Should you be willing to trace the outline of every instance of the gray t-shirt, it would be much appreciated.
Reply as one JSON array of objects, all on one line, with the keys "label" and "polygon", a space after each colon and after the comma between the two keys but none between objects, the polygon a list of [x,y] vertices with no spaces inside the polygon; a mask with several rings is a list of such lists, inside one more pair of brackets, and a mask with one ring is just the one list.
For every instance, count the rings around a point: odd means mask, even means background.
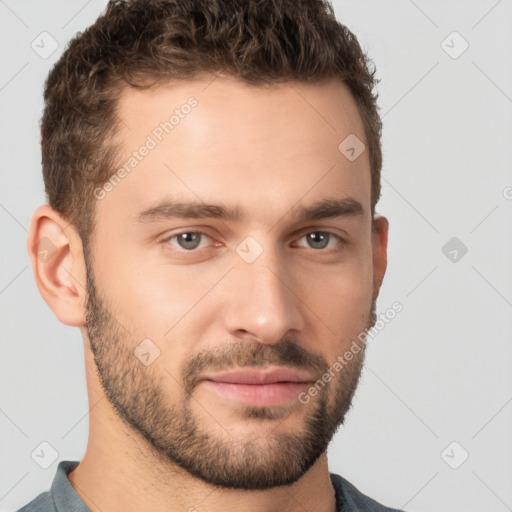
[{"label": "gray t-shirt", "polygon": [[[79,461],[60,461],[50,490],[40,494],[29,503],[17,512],[91,512],[72,487],[66,475],[78,465]],[[400,512],[396,509],[387,508],[361,493],[358,489],[342,477],[331,472],[330,477],[336,494],[337,512]]]}]

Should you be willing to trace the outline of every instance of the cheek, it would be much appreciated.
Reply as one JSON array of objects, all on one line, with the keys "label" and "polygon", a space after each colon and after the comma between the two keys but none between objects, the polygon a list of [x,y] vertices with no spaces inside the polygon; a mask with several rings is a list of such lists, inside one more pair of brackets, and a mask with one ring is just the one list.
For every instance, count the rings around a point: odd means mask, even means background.
[{"label": "cheek", "polygon": [[325,287],[323,292],[318,291],[310,296],[311,298],[307,303],[314,312],[318,311],[318,315],[325,323],[335,335],[350,336],[353,331],[364,326],[371,305],[372,289],[368,282],[361,282],[361,280],[350,280],[338,278],[333,280]]},{"label": "cheek", "polygon": [[104,289],[112,304],[116,304],[116,319],[125,327],[132,344],[136,344],[136,340],[151,339],[163,352],[159,362],[173,365],[187,355],[201,339],[201,335],[212,318],[212,300],[215,296],[215,285],[225,271],[212,265],[206,265],[200,270],[191,265],[187,266],[168,265],[164,263],[151,261],[145,264],[142,256],[110,267],[110,273]]},{"label": "cheek", "polygon": [[318,327],[318,331],[339,343],[358,336],[366,327],[373,296],[373,270],[371,256],[371,246],[366,252],[362,251],[337,267],[321,274],[302,276],[302,295],[299,295],[303,300],[312,313],[311,319]]}]

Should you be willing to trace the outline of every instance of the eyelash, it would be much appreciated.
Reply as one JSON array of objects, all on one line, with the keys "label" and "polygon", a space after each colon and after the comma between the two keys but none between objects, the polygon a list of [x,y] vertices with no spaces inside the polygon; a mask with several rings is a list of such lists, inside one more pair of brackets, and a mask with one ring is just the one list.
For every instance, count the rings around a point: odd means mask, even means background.
[{"label": "eyelash", "polygon": [[[344,245],[346,245],[346,241],[337,234],[329,231],[313,230],[304,233],[298,240],[300,240],[313,233],[317,234],[319,233],[333,237],[338,240],[337,246],[329,249],[325,248],[319,249],[315,249],[310,247],[306,247],[316,252],[333,253],[341,251]],[[185,249],[169,242],[174,239],[183,234],[196,234],[212,239],[209,235],[201,231],[189,230],[191,231],[182,231],[167,237],[160,242],[175,246],[176,252],[184,254],[190,253],[192,254],[197,252],[204,248]],[[328,243],[330,243],[331,239],[330,237]]]}]

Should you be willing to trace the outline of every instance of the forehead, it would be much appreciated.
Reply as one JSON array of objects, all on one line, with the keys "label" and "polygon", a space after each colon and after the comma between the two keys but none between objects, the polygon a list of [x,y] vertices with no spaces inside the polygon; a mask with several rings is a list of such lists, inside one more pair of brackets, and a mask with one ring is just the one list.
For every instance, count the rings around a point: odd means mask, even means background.
[{"label": "forehead", "polygon": [[115,207],[120,211],[148,207],[159,202],[162,197],[173,197],[177,200],[198,200],[210,203],[235,201],[249,209],[253,207],[270,216],[288,207],[308,199],[312,201],[327,195],[356,197],[369,211],[370,191],[370,176],[368,150],[351,162],[338,148],[346,138],[355,136],[366,145],[364,130],[356,105],[348,88],[338,81],[310,84],[292,82],[254,87],[229,77],[210,77],[185,81],[180,81],[146,90],[124,89],[118,104],[119,128],[117,138],[119,142],[118,167],[113,173],[123,168],[122,176],[101,203],[100,208]]},{"label": "forehead", "polygon": [[[268,145],[272,143],[292,142],[306,137],[310,143],[315,143],[315,138],[311,137],[313,131],[319,131],[321,135],[330,131],[336,138],[346,133],[355,133],[364,139],[364,129],[354,100],[347,86],[343,83],[333,80],[312,84],[293,82],[256,86],[251,85],[231,77],[214,77],[207,75],[202,78],[175,82],[145,90],[127,87],[122,90],[118,104],[118,114],[121,121],[120,134],[127,144],[138,142],[131,138],[135,130],[150,133],[156,128],[155,121],[163,124],[171,119],[173,112],[176,117],[171,123],[175,129],[180,124],[180,130],[173,130],[174,139],[179,140],[179,131],[191,146],[205,139],[228,143],[224,137],[229,134],[232,142],[245,142],[252,141]],[[300,125],[289,125],[289,120],[301,120]],[[190,109],[186,106],[188,100],[198,104]]]}]

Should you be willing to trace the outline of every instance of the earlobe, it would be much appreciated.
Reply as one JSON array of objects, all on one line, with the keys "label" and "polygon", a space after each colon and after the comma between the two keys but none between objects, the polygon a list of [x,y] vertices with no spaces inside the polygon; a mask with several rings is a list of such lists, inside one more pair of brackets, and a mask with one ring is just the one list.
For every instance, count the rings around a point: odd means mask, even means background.
[{"label": "earlobe", "polygon": [[31,261],[37,286],[43,298],[61,322],[67,325],[80,327],[85,325],[85,267],[81,239],[73,226],[48,205],[43,205],[36,210],[32,218],[27,241],[27,247]]},{"label": "earlobe", "polygon": [[387,266],[387,248],[389,225],[387,218],[376,214],[374,217],[372,224],[372,236],[373,256],[374,290],[373,299],[376,300],[383,281]]}]

